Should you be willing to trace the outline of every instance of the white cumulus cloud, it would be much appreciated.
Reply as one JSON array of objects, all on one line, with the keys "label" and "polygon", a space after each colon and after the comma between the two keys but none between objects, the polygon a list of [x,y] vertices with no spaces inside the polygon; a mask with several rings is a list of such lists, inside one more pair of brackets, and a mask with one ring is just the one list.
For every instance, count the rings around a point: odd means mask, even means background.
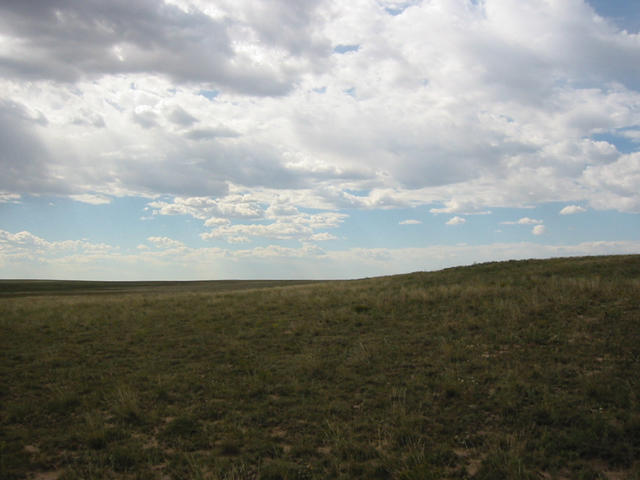
[{"label": "white cumulus cloud", "polygon": [[532,234],[537,236],[541,235],[545,233],[546,229],[544,225],[535,225],[532,230]]},{"label": "white cumulus cloud", "polygon": [[559,214],[562,215],[569,215],[586,211],[586,209],[580,206],[576,205],[568,205],[560,210]]},{"label": "white cumulus cloud", "polygon": [[148,237],[147,240],[151,243],[158,248],[166,249],[175,248],[181,248],[185,247],[184,243],[167,237],[159,237],[153,236],[155,237]]},{"label": "white cumulus cloud", "polygon": [[458,216],[454,216],[454,217],[447,221],[446,224],[447,225],[457,225],[464,224],[466,221],[466,219]]}]

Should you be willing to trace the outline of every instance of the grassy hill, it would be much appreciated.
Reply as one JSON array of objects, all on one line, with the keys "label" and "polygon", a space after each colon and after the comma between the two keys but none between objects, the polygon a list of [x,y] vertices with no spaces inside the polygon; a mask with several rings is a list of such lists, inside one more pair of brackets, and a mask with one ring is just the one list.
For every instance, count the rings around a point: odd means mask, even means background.
[{"label": "grassy hill", "polygon": [[382,278],[236,291],[202,287],[192,291],[183,284],[161,288],[98,290],[76,296],[61,284],[32,296],[24,285],[10,294],[3,282],[0,297],[0,478],[79,479],[83,478],[306,479],[318,478],[407,479],[471,478],[476,479],[640,479],[640,255],[494,263]]}]

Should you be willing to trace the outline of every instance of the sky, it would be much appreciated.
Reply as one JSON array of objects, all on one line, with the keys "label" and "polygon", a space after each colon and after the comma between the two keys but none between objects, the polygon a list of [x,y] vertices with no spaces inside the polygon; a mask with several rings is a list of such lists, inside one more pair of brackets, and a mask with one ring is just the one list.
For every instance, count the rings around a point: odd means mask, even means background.
[{"label": "sky", "polygon": [[112,280],[164,280],[274,278],[360,278],[511,259],[640,253],[640,3],[626,0],[260,0],[11,0],[0,2],[0,278]]}]

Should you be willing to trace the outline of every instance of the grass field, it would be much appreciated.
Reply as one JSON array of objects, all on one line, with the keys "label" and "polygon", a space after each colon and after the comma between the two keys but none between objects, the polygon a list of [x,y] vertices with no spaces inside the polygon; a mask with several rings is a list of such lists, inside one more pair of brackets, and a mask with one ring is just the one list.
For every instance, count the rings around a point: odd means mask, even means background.
[{"label": "grass field", "polygon": [[0,282],[0,478],[72,479],[115,478],[146,479],[353,479],[640,479],[640,255],[491,263],[428,273],[304,285],[221,283],[128,285],[21,282]]},{"label": "grass field", "polygon": [[312,281],[288,280],[238,280],[216,281],[176,281],[120,282],[35,280],[0,280],[0,299],[9,297],[47,295],[83,295],[147,293],[195,293],[200,292],[209,293],[225,291],[232,291],[274,287],[279,286],[289,286],[314,283]]}]

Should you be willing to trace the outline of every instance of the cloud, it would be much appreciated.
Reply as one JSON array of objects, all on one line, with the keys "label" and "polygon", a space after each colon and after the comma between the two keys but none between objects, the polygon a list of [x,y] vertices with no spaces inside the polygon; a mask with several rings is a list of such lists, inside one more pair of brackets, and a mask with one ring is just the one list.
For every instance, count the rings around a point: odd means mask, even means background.
[{"label": "cloud", "polygon": [[21,231],[14,234],[8,231],[0,229],[0,257],[33,259],[40,258],[56,258],[60,256],[80,252],[88,255],[112,253],[117,251],[117,248],[104,243],[92,243],[85,240],[76,240],[50,241],[26,231]]},{"label": "cloud", "polygon": [[254,237],[283,240],[290,240],[294,239],[299,241],[314,240],[314,241],[335,239],[336,237],[326,232],[316,232],[323,229],[336,228],[349,216],[345,214],[332,212],[324,212],[313,214],[301,213],[294,215],[287,215],[277,218],[271,223],[236,224],[220,225],[208,232],[201,234],[201,239],[208,240],[222,238],[232,242],[236,238],[248,239]]},{"label": "cloud", "polygon": [[220,199],[216,199],[208,197],[175,197],[171,202],[163,201],[153,201],[148,204],[153,210],[154,214],[159,215],[188,215],[198,219],[207,221],[209,226],[225,223],[224,218],[253,218],[258,219],[264,217],[264,209],[260,203],[256,200],[242,195],[230,195]]},{"label": "cloud", "polygon": [[491,213],[490,211],[482,210],[482,205],[478,204],[477,200],[469,199],[461,200],[457,198],[453,198],[444,202],[445,207],[437,208],[431,208],[430,212],[435,214],[444,213],[461,213],[466,215],[479,214],[487,214]]},{"label": "cloud", "polygon": [[191,140],[201,141],[202,140],[212,140],[218,138],[225,138],[236,137],[240,135],[236,132],[223,126],[219,126],[214,128],[200,128],[191,130],[186,133],[186,137]]},{"label": "cloud", "polygon": [[78,194],[76,195],[70,195],[70,198],[76,201],[89,204],[96,205],[100,205],[107,204],[111,203],[111,198],[99,195],[89,194]]},{"label": "cloud", "polygon": [[542,224],[543,222],[542,220],[534,219],[527,217],[523,217],[516,221],[507,221],[501,222],[501,224],[510,225],[533,225]]},{"label": "cloud", "polygon": [[471,245],[436,245],[419,248],[356,248],[331,251],[325,251],[312,244],[304,244],[295,248],[272,245],[236,250],[223,249],[212,247],[163,249],[137,248],[130,252],[124,252],[109,245],[69,240],[53,242],[26,232],[12,233],[0,229],[0,261],[3,266],[3,275],[13,278],[71,278],[93,280],[160,280],[176,280],[246,278],[355,278],[420,270],[431,270],[480,262],[501,260],[594,255],[633,254],[640,251],[640,241],[600,241],[558,245],[527,242]]},{"label": "cloud", "polygon": [[241,235],[233,236],[234,235],[226,237],[226,241],[231,244],[249,243],[251,239],[247,236],[243,236]]},{"label": "cloud", "polygon": [[28,193],[35,189],[41,191],[51,193],[65,188],[50,175],[50,156],[38,133],[39,124],[27,107],[20,103],[0,98],[0,190],[10,194],[19,195],[23,193]]},{"label": "cloud", "polygon": [[146,239],[156,247],[163,249],[181,248],[185,247],[184,243],[167,237],[149,237]]},{"label": "cloud", "polygon": [[399,222],[400,225],[414,225],[421,224],[422,222],[418,220],[412,219],[408,219]]},{"label": "cloud", "polygon": [[195,123],[197,123],[198,119],[179,106],[176,106],[168,116],[168,119],[175,124],[184,127],[188,127]]},{"label": "cloud", "polygon": [[636,128],[630,128],[620,132],[620,134],[624,137],[628,138],[632,141],[636,143],[640,143],[640,129]]},{"label": "cloud", "polygon": [[586,209],[577,205],[569,205],[560,210],[559,214],[562,215],[569,215],[577,213],[585,212],[587,210]]},{"label": "cloud", "polygon": [[[0,71],[4,76],[28,80],[52,79],[56,81],[71,82],[107,74],[158,73],[166,75],[178,82],[206,82],[251,95],[281,95],[288,92],[297,76],[295,65],[297,57],[328,55],[322,38],[313,39],[303,33],[313,15],[314,7],[309,1],[293,8],[280,2],[271,2],[270,9],[258,8],[264,16],[251,15],[243,18],[231,9],[232,21],[207,15],[193,3],[190,8],[182,9],[159,0],[141,0],[134,3],[122,0],[114,0],[107,5],[95,0],[62,0],[52,4],[44,4],[35,9],[29,4],[17,2],[3,3],[0,9],[0,29],[11,39],[10,48],[0,55]],[[250,52],[257,49],[267,61],[257,62]],[[284,35],[294,36],[290,28],[295,28],[298,44]],[[281,15],[277,24],[273,16],[277,10]],[[280,55],[281,64],[277,65],[278,51]]]},{"label": "cloud", "polygon": [[85,110],[80,112],[79,116],[76,117],[71,120],[71,124],[78,126],[88,126],[96,128],[105,128],[106,124],[103,116],[99,114]]},{"label": "cloud", "polygon": [[446,225],[457,225],[464,224],[466,221],[466,219],[458,216],[455,216],[446,222]]},{"label": "cloud", "polygon": [[309,240],[314,241],[324,241],[333,240],[337,239],[337,237],[327,232],[323,232],[315,234],[314,234],[309,237]]},{"label": "cloud", "polygon": [[[433,214],[464,215],[486,213],[495,207],[519,207],[554,201],[631,212],[640,212],[638,152],[623,154],[601,135],[614,131],[633,138],[640,122],[640,68],[637,37],[598,17],[586,2],[470,2],[463,0],[348,2],[290,2],[278,0],[260,4],[245,1],[155,0],[99,2],[94,0],[61,0],[35,9],[27,2],[5,2],[0,5],[0,90],[5,98],[0,104],[0,190],[7,193],[151,197],[165,203],[158,212],[181,209],[166,198],[208,198],[219,202],[236,186],[252,192],[275,191],[294,200],[293,209],[311,204],[320,209],[381,209],[428,205]],[[214,205],[202,218],[225,216]],[[262,216],[270,203],[256,206]]]},{"label": "cloud", "polygon": [[225,218],[211,217],[204,222],[204,226],[209,227],[213,227],[221,225],[227,225],[231,223],[229,219]]},{"label": "cloud", "polygon": [[0,192],[0,203],[18,203],[21,197],[20,195],[16,194],[6,193]]},{"label": "cloud", "polygon": [[269,206],[265,211],[265,217],[270,218],[287,217],[297,215],[299,214],[299,210],[294,206],[288,203],[284,202],[280,202],[276,201]]},{"label": "cloud", "polygon": [[541,235],[545,233],[546,229],[544,225],[535,225],[532,230],[532,234],[537,236]]},{"label": "cloud", "polygon": [[597,209],[615,209],[629,212],[640,213],[640,190],[638,186],[640,182],[640,151],[630,154],[621,156],[614,162],[603,165],[588,166],[583,173],[584,182],[594,190],[589,200],[590,205]]},{"label": "cloud", "polygon": [[158,114],[149,107],[145,105],[141,105],[143,106],[138,106],[132,114],[132,119],[135,123],[144,128],[147,129],[158,126]]}]

